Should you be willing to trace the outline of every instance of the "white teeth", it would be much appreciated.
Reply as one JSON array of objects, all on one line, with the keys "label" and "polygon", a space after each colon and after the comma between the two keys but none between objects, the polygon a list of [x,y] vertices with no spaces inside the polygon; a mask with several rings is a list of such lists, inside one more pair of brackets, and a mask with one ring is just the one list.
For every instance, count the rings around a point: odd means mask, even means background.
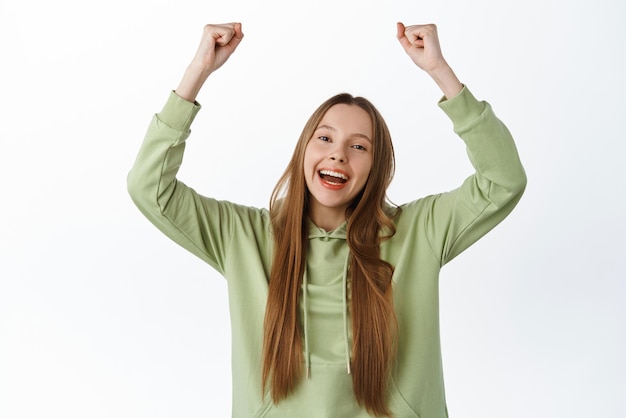
[{"label": "white teeth", "polygon": [[347,176],[341,173],[328,170],[320,170],[320,174],[324,175],[331,176],[339,178],[346,180],[348,180]]}]

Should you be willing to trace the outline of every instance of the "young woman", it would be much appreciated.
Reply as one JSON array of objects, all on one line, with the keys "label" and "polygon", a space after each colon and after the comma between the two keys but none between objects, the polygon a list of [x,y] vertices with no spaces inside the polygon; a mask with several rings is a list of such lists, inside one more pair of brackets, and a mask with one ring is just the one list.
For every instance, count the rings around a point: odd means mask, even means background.
[{"label": "young woman", "polygon": [[129,192],[141,212],[164,233],[216,269],[227,279],[232,329],[233,417],[357,417],[380,416],[435,418],[446,417],[438,317],[438,280],[440,268],[505,218],[520,199],[527,180],[510,133],[485,102],[478,101],[459,80],[443,58],[435,25],[396,26],[399,42],[416,65],[430,75],[445,94],[439,105],[451,119],[456,133],[464,140],[475,171],[457,190],[426,197],[395,208],[384,199],[394,171],[394,156],[389,130],[376,108],[364,98],[343,94],[330,98],[313,113],[303,130],[292,157],[271,198],[269,211],[203,197],[176,179],[191,124],[201,106],[194,101],[207,77],[229,58],[243,38],[241,24],[206,25],[197,53],[161,112],[154,117],[128,179]]}]

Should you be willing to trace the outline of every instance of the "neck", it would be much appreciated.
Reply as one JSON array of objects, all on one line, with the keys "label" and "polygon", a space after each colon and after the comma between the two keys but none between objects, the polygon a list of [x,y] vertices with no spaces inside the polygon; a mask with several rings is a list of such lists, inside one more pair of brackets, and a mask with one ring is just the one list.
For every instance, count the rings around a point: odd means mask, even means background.
[{"label": "neck", "polygon": [[345,209],[329,208],[311,207],[309,212],[309,216],[313,223],[317,226],[329,232],[334,230],[342,224],[346,220]]}]

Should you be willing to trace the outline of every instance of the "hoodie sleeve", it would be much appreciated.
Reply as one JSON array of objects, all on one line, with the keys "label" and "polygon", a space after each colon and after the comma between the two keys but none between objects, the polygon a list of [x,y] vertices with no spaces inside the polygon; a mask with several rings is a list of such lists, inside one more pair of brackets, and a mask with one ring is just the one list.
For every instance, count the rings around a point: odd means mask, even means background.
[{"label": "hoodie sleeve", "polygon": [[439,103],[440,108],[447,114],[453,123],[454,130],[466,144],[468,156],[476,172],[466,179],[460,187],[454,190],[427,198],[425,224],[426,233],[432,249],[442,265],[453,259],[499,223],[513,210],[525,190],[527,179],[512,137],[508,129],[495,115],[490,105],[486,102],[477,100],[465,86],[460,94],[448,100],[442,99]]},{"label": "hoodie sleeve", "polygon": [[139,210],[160,230],[177,243],[205,261],[223,274],[225,252],[231,232],[232,205],[201,196],[175,177],[182,162],[186,139],[190,133],[190,127],[201,106],[197,103],[193,103],[182,99],[172,91],[162,111],[153,117],[133,166],[127,177],[128,192]]}]

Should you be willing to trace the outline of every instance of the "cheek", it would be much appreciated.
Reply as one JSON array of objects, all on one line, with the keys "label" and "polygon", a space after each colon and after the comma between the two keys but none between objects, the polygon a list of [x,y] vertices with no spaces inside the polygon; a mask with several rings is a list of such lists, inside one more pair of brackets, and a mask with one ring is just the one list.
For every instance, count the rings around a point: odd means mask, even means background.
[{"label": "cheek", "polygon": [[371,172],[372,168],[372,163],[371,159],[366,159],[359,164],[359,170],[361,177],[363,177],[366,181],[369,176]]},{"label": "cheek", "polygon": [[354,168],[358,171],[358,180],[355,185],[358,191],[361,192],[363,191],[368,182],[371,169],[371,164],[363,162],[363,164],[359,164],[359,166]]},{"label": "cheek", "polygon": [[314,169],[317,164],[319,160],[319,152],[313,144],[309,143],[305,149],[303,161],[303,165],[305,173],[309,172]]},{"label": "cheek", "polygon": [[307,152],[304,156],[303,163],[303,170],[306,178],[307,177],[308,178],[311,171],[312,171],[313,167],[312,159],[311,158],[311,154]]},{"label": "cheek", "polygon": [[310,188],[312,182],[315,174],[316,162],[313,153],[305,152],[302,167],[303,173],[305,180],[306,185]]}]

